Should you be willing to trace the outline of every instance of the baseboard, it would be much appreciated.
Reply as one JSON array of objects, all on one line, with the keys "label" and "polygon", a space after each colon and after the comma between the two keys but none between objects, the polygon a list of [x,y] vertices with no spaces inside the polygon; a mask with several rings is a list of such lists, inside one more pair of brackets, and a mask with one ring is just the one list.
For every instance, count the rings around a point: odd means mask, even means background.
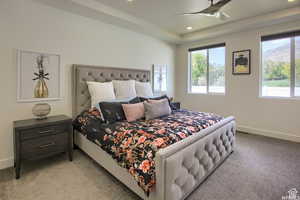
[{"label": "baseboard", "polygon": [[14,163],[14,159],[13,158],[10,158],[6,159],[0,160],[0,170],[3,169],[10,168],[8,167],[13,167]]},{"label": "baseboard", "polygon": [[268,137],[274,138],[291,141],[300,143],[300,136],[294,135],[292,134],[275,131],[266,130],[253,128],[252,127],[242,126],[238,126],[237,129],[238,131],[245,132],[251,134],[260,135]]}]

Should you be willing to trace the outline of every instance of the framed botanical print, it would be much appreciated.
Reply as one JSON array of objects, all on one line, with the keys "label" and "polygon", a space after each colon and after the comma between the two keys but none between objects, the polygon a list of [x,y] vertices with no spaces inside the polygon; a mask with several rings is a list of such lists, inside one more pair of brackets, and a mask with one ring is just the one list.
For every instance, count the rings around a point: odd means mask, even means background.
[{"label": "framed botanical print", "polygon": [[17,102],[31,102],[44,101],[59,100],[62,98],[61,83],[62,81],[60,63],[60,56],[55,54],[42,53],[24,50],[17,50],[17,57],[18,73]]},{"label": "framed botanical print", "polygon": [[167,68],[168,68],[166,64],[154,64],[153,66],[152,75],[153,79],[152,77],[153,90],[154,94],[163,94],[167,92]]},{"label": "framed botanical print", "polygon": [[248,50],[237,51],[233,52],[232,69],[232,74],[235,75],[247,75],[251,74],[251,51],[250,49]]}]

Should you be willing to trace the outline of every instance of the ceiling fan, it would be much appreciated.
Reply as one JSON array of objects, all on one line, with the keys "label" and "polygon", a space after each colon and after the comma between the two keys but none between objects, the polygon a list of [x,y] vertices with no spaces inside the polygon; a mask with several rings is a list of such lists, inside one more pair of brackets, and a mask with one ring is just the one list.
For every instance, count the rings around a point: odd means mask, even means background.
[{"label": "ceiling fan", "polygon": [[221,8],[231,1],[232,0],[221,0],[216,3],[214,3],[214,0],[209,0],[211,3],[210,7],[207,8],[201,11],[195,12],[185,13],[182,15],[200,15],[204,16],[213,17],[217,18],[221,20],[225,20],[230,17],[229,15],[222,11],[221,12]]}]

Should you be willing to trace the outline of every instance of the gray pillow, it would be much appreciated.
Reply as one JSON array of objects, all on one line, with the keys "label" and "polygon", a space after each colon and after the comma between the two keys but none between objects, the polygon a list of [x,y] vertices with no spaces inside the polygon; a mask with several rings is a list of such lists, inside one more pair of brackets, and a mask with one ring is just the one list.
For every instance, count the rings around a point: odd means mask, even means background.
[{"label": "gray pillow", "polygon": [[160,100],[154,103],[149,103],[145,101],[144,103],[145,111],[145,116],[146,120],[148,120],[164,116],[171,114],[171,109],[169,105],[168,99],[163,99],[165,100]]}]

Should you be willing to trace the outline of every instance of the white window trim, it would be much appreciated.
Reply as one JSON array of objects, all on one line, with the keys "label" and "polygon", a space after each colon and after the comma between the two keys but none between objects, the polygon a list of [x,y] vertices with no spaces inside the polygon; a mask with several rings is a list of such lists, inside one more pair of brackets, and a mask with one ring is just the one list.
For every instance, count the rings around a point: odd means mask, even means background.
[{"label": "white window trim", "polygon": [[[224,92],[220,93],[213,92],[209,92],[209,84],[207,84],[207,91],[206,93],[194,92],[191,91],[191,72],[191,54],[192,52],[187,51],[188,65],[188,73],[187,86],[187,90],[186,94],[191,95],[195,95],[212,96],[225,96],[227,92],[227,84],[226,86],[227,81],[226,77],[227,71],[226,62],[227,64],[227,58],[226,54],[227,54],[226,50],[226,46],[224,46],[225,50],[225,58],[224,75]],[[209,83],[209,69],[207,69],[207,83]]]},{"label": "white window trim", "polygon": [[263,59],[262,42],[264,41],[260,41],[260,46],[259,44],[260,50],[260,61],[259,80],[259,98],[264,99],[269,99],[288,100],[300,100],[300,96],[295,96],[294,91],[295,93],[295,80],[296,78],[295,73],[296,68],[295,63],[295,37],[290,37],[291,41],[291,49],[290,47],[291,54],[290,59],[291,67],[291,71],[290,90],[290,95],[289,97],[279,96],[263,96],[262,92],[263,82]]}]

